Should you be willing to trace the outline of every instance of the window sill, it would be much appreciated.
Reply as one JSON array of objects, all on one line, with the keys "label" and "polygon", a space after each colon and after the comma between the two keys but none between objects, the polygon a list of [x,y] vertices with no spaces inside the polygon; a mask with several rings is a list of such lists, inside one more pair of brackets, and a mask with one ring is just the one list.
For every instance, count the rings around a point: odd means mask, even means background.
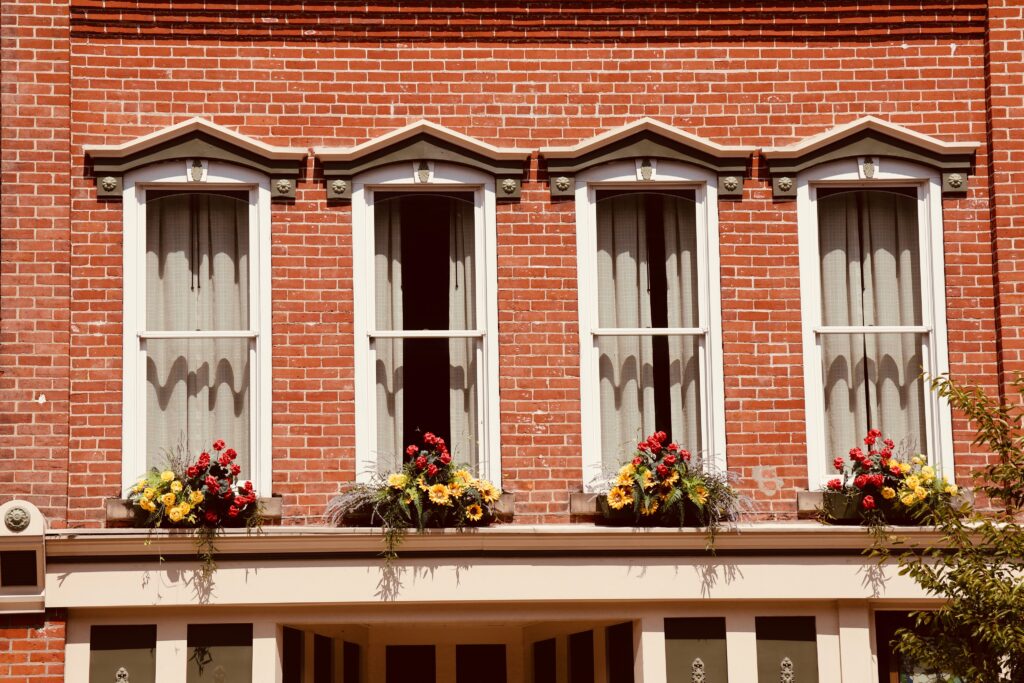
[{"label": "window sill", "polygon": [[[106,498],[104,502],[106,527],[133,527],[134,515],[131,505],[126,500],[119,498]],[[282,499],[279,495],[270,497],[260,497],[259,502],[263,507],[263,518],[266,523],[280,523],[282,516]]]}]

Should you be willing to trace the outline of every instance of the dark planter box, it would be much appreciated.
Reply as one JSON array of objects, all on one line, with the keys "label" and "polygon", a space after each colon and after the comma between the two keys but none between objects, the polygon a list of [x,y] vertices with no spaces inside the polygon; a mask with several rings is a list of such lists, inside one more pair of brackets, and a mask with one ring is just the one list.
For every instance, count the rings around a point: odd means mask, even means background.
[{"label": "dark planter box", "polygon": [[[824,491],[822,497],[822,511],[829,522],[838,525],[855,525],[865,523],[868,511],[863,508],[862,503],[864,495],[860,493],[852,494],[834,491]],[[872,494],[875,500],[877,513],[890,525],[904,526],[921,525],[901,507],[897,507],[895,499],[887,500],[878,495]]]},{"label": "dark planter box", "polygon": [[[119,498],[107,498],[104,502],[106,525],[110,527],[146,527],[145,521],[149,515],[139,510],[135,509],[129,501]],[[271,497],[260,497],[259,501],[263,508],[263,522],[272,524],[280,521],[282,516],[282,498],[276,495]],[[244,521],[236,525],[223,525],[227,527],[236,526],[245,527]],[[163,525],[162,528],[176,528],[175,525]]]},{"label": "dark planter box", "polygon": [[648,516],[638,515],[632,506],[618,510],[612,509],[608,503],[606,495],[601,494],[595,498],[597,510],[596,524],[608,526],[641,527],[702,527],[707,525],[704,513],[692,501],[684,500],[681,520],[677,507],[667,513],[660,511]]},{"label": "dark planter box", "polygon": [[[498,521],[508,522],[512,520],[514,509],[514,494],[504,493],[497,503],[493,507],[493,513],[487,513],[478,521],[465,520],[462,527],[481,527],[488,526]],[[371,504],[345,514],[342,520],[342,526],[355,527],[381,527],[384,521],[375,513]],[[424,528],[453,528],[457,526],[456,520],[446,518],[446,516],[431,516],[427,521]]]}]

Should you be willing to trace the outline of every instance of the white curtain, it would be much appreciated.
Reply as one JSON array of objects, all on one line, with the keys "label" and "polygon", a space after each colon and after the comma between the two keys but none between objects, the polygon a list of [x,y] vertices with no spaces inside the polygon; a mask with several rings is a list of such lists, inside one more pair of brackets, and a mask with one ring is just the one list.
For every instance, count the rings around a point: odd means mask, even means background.
[{"label": "white curtain", "polygon": [[[404,433],[407,411],[416,411],[416,405],[405,405],[404,386],[404,365],[415,360],[416,351],[425,343],[418,340],[380,339],[374,342],[377,355],[376,370],[377,396],[377,469],[382,472],[394,471],[401,466],[405,446],[418,436]],[[476,465],[478,456],[477,355],[478,339],[452,338],[447,341],[449,385],[446,396],[438,396],[436,400],[449,402],[450,425],[433,427],[440,432],[447,426],[450,436],[449,449],[458,460]],[[463,201],[439,198],[439,206],[445,206],[449,212],[448,313],[448,330],[462,330],[475,328],[475,239],[474,206]],[[382,330],[403,330],[403,265],[401,261],[401,199],[392,199],[375,204],[375,258],[376,326]],[[438,269],[431,264],[410,264],[410,272],[435,277]]]},{"label": "white curtain", "polygon": [[[915,198],[886,191],[845,192],[819,200],[819,219],[822,286],[822,326],[858,326],[863,325],[912,326],[922,324],[917,207]],[[924,389],[922,379],[921,334],[912,333],[890,333],[886,334],[826,334],[822,336],[828,459],[859,445],[868,429],[876,428],[914,452],[926,448],[924,420]]]},{"label": "white curtain", "polygon": [[[601,328],[652,327],[650,268],[665,268],[667,283],[667,325],[671,327],[696,327],[698,321],[696,236],[694,203],[681,199],[665,196],[661,219],[665,248],[665,263],[649,263],[646,227],[645,195],[633,192],[601,200],[597,208],[598,323]],[[698,337],[669,337],[669,364],[667,377],[655,376],[652,337],[645,336],[605,336],[598,339],[599,357],[602,458],[606,467],[612,467],[645,436],[659,429],[670,431],[673,439],[693,451],[701,450],[701,425]],[[655,386],[667,382],[671,404],[670,424],[660,425],[655,422]]]},{"label": "white curtain", "polygon": [[[208,331],[247,330],[249,326],[249,244],[248,203],[221,195],[196,193],[162,197],[147,201],[146,307],[148,331]],[[221,339],[151,339],[144,341],[147,358],[147,464],[160,464],[164,450],[183,444],[191,457],[219,438],[237,450],[244,475],[249,466],[250,340],[225,338]]]}]

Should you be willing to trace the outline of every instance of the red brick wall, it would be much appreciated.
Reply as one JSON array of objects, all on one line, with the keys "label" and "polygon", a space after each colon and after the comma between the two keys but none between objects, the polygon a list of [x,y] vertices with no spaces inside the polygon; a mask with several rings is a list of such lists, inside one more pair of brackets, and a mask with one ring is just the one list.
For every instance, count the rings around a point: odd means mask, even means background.
[{"label": "red brick wall", "polygon": [[60,683],[64,680],[65,616],[63,610],[49,610],[43,615],[0,615],[0,682],[17,683]]},{"label": "red brick wall", "polygon": [[[870,113],[948,141],[987,141],[990,116],[986,112],[985,3],[910,2],[895,10],[849,2],[828,3],[827,10],[747,9],[738,23],[740,3],[660,4],[625,2],[583,10],[527,1],[512,9],[492,3],[459,3],[431,13],[414,4],[388,9],[361,5],[237,11],[177,2],[174,10],[151,9],[164,5],[75,0],[71,20],[71,314],[63,329],[70,334],[70,487],[75,493],[68,523],[100,525],[102,498],[117,494],[120,481],[121,206],[97,201],[85,174],[82,145],[120,142],[198,114],[270,143],[305,146],[354,144],[424,117],[492,143],[528,148],[571,143],[647,115],[724,144],[781,145]],[[542,162],[535,159],[521,202],[498,207],[499,350],[504,484],[517,494],[517,521],[565,521],[568,495],[581,486],[574,203],[549,201]],[[285,495],[285,512],[293,522],[318,521],[327,498],[354,473],[350,209],[326,205],[322,179],[313,166],[294,203],[273,208],[274,491]],[[728,460],[767,512],[788,515],[795,510],[795,490],[807,487],[795,202],[773,200],[761,163],[757,160],[743,200],[720,203]],[[994,386],[998,381],[988,154],[983,145],[967,197],[944,199],[950,362],[955,375]],[[956,445],[961,475],[979,463],[964,423],[957,422]],[[38,438],[22,431],[11,446],[34,449]],[[31,310],[25,306],[10,318],[21,326]],[[1009,48],[993,59],[1010,62]]]}]

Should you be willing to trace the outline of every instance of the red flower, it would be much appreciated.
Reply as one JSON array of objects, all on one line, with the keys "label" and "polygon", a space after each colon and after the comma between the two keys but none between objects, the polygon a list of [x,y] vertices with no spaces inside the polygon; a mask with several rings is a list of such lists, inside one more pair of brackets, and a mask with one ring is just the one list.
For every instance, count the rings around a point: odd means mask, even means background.
[{"label": "red flower", "polygon": [[427,473],[429,477],[431,477],[435,476],[438,471],[437,465],[431,464],[427,467]]},{"label": "red flower", "polygon": [[870,495],[868,495],[863,498],[862,502],[862,506],[867,510],[874,509],[875,507],[875,503],[874,498]]},{"label": "red flower", "polygon": [[236,476],[240,473],[241,469],[239,465],[235,464],[232,464],[230,470],[232,475]]},{"label": "red flower", "polygon": [[840,479],[836,478],[828,481],[826,485],[828,489],[834,491],[838,491],[842,489],[842,483]]},{"label": "red flower", "polygon": [[640,451],[647,451],[649,447],[649,445],[645,442],[641,442],[637,444],[637,450]]},{"label": "red flower", "polygon": [[902,476],[902,470],[898,464],[892,464],[890,468],[891,473],[896,476]]},{"label": "red flower", "polygon": [[840,457],[836,457],[833,462],[834,468],[837,470],[842,471],[844,468],[844,460]]},{"label": "red flower", "polygon": [[662,445],[657,442],[652,442],[649,446],[652,453],[657,454],[662,451]]},{"label": "red flower", "polygon": [[667,434],[663,431],[658,431],[653,435],[659,443],[663,443],[667,438]]},{"label": "red flower", "polygon": [[875,473],[877,474],[870,475],[870,482],[873,486],[877,487],[881,487],[884,482],[884,478],[882,474]]},{"label": "red flower", "polygon": [[446,465],[450,463],[451,461],[451,455],[446,452],[441,455],[439,459],[441,463]]},{"label": "red flower", "polygon": [[203,451],[199,457],[197,462],[197,466],[202,469],[207,467],[210,462],[210,457],[209,453]]},{"label": "red flower", "polygon": [[416,464],[417,469],[421,470],[425,468],[427,464],[427,458],[421,455],[422,456],[417,457],[415,461],[415,466]]},{"label": "red flower", "polygon": [[229,486],[222,494],[221,493],[223,499],[227,500],[231,500],[233,498],[234,494],[230,488]]},{"label": "red flower", "polygon": [[669,470],[667,466],[663,464],[659,464],[656,468],[657,474],[658,472],[659,477],[664,478],[668,476]]},{"label": "red flower", "polygon": [[885,438],[883,442],[885,446],[889,449],[893,449],[895,445],[893,441],[889,438]]},{"label": "red flower", "polygon": [[874,438],[880,438],[882,434],[880,430],[876,428],[873,428],[869,430],[869,434],[868,435]]},{"label": "red flower", "polygon": [[642,462],[642,458],[638,456],[632,460],[632,464],[635,466],[639,466]]},{"label": "red flower", "polygon": [[680,449],[679,454],[683,461],[689,462],[691,458],[691,454],[687,449]]},{"label": "red flower", "polygon": [[673,442],[672,442],[668,444],[667,449],[673,451],[678,451],[679,447],[677,443]]},{"label": "red flower", "polygon": [[221,454],[221,455],[218,459],[218,463],[223,466],[227,466],[231,462],[231,458],[228,456],[227,452]]},{"label": "red flower", "polygon": [[206,521],[212,524],[215,524],[219,522],[219,515],[215,511],[211,510],[205,513],[205,517]]},{"label": "red flower", "polygon": [[233,449],[230,448],[225,451],[225,455],[226,455],[232,460],[236,459],[237,456],[237,452]]},{"label": "red flower", "polygon": [[244,489],[248,491],[252,491],[253,489],[253,485],[251,481],[246,481],[244,485]]},{"label": "red flower", "polygon": [[225,446],[225,441],[219,439],[214,442],[213,447],[214,451],[219,451],[223,450]]},{"label": "red flower", "polygon": [[857,488],[862,489],[869,483],[869,477],[863,474],[858,476],[854,480],[854,484]]},{"label": "red flower", "polygon": [[863,453],[861,449],[855,447],[849,451],[849,457],[854,461],[859,461],[863,457]]},{"label": "red flower", "polygon": [[675,455],[669,454],[664,457],[664,463],[668,465],[674,465],[677,459]]},{"label": "red flower", "polygon": [[247,503],[247,498],[243,496],[235,496],[234,501],[234,506],[237,506],[239,508],[243,507]]},{"label": "red flower", "polygon": [[426,444],[431,445],[436,445],[438,439],[432,432],[428,432],[424,434],[423,440]]},{"label": "red flower", "polygon": [[406,449],[406,454],[410,456],[415,456],[419,450],[418,446],[414,445],[409,445]]},{"label": "red flower", "polygon": [[198,475],[199,469],[196,465],[192,465],[187,468],[187,476],[192,479]]},{"label": "red flower", "polygon": [[228,516],[232,518],[236,518],[240,512],[239,508],[232,504],[228,511]]},{"label": "red flower", "polygon": [[205,483],[208,489],[213,493],[217,493],[219,489],[219,484],[216,478],[210,475],[208,475],[205,480]]}]

